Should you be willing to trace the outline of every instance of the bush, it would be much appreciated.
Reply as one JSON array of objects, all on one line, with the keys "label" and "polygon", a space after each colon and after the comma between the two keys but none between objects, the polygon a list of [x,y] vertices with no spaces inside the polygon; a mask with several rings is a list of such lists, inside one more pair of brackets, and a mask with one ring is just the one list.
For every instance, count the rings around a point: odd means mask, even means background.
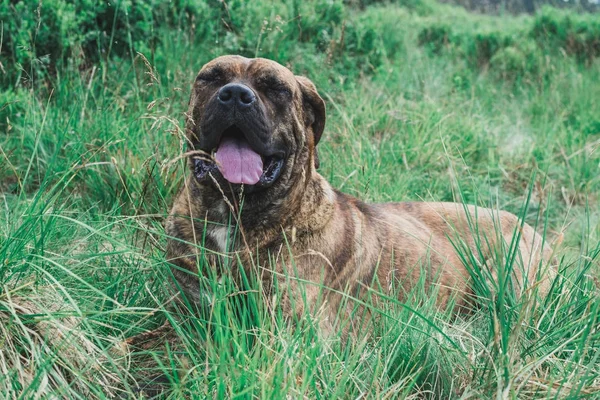
[{"label": "bush", "polygon": [[16,126],[21,125],[21,122],[25,113],[25,107],[27,100],[27,96],[21,91],[6,91],[0,92],[0,135],[9,133]]},{"label": "bush", "polygon": [[301,41],[314,43],[320,51],[324,51],[339,33],[345,16],[345,7],[343,3],[338,1],[317,1],[310,5],[314,7],[313,12],[303,9],[298,9],[300,32],[299,30],[297,39]]},{"label": "bush", "polygon": [[446,48],[450,43],[450,39],[453,34],[451,28],[447,25],[441,24],[443,25],[438,25],[426,26],[419,31],[417,39],[419,45],[424,47],[432,53],[436,54],[440,53],[442,49]]},{"label": "bush", "polygon": [[557,49],[563,49],[565,53],[573,56],[580,62],[590,63],[600,55],[600,20],[596,15],[576,14],[570,11],[546,7],[534,20],[530,28],[489,30],[463,31],[445,24],[435,24],[423,27],[418,34],[418,44],[431,53],[437,55],[446,50],[454,57],[466,60],[469,67],[476,71],[489,67],[497,78],[509,81],[533,78],[540,74],[541,52],[555,54]]},{"label": "bush", "polygon": [[[488,69],[494,78],[511,83],[527,81],[539,81],[547,77],[542,68],[542,52],[537,43],[527,37],[527,30],[518,31],[509,29],[486,31],[468,31],[458,32],[443,23],[422,28],[418,35],[418,43],[432,54],[438,56],[443,51],[451,57],[465,64],[465,68],[476,73]],[[470,86],[470,79],[469,74],[462,73],[453,77],[452,84],[457,89],[463,89]]]},{"label": "bush", "polygon": [[513,39],[511,35],[504,32],[496,31],[491,32],[477,33],[463,36],[463,46],[467,60],[471,65],[475,65],[479,67],[487,66],[490,62],[493,56],[500,50],[513,44]]},{"label": "bush", "polygon": [[205,53],[207,58],[225,52],[253,57],[259,55],[272,58],[285,63],[305,49],[320,55],[324,61],[335,64],[348,74],[355,74],[371,70],[379,65],[385,52],[381,43],[381,38],[369,20],[363,19],[347,22],[347,8],[342,0],[313,0],[309,1],[281,0],[267,4],[242,0],[232,0],[225,3],[215,0],[129,0],[110,2],[99,2],[84,0],[71,4],[68,0],[19,0],[13,3],[5,0],[0,4],[0,20],[4,22],[5,39],[1,55],[7,60],[6,71],[0,79],[1,86],[5,88],[38,78],[50,77],[68,60],[81,68],[116,57],[134,57],[138,51],[151,58],[159,43],[160,29],[171,29],[184,32],[193,40],[205,43],[207,48],[217,47],[214,51]]},{"label": "bush", "polygon": [[[136,0],[105,2],[86,0],[71,2],[67,0],[25,0],[11,1],[5,0],[0,3],[0,20],[3,24],[4,34],[1,56],[9,61],[0,81],[3,86],[15,84],[23,77],[30,79],[54,73],[57,67],[69,58],[78,58],[84,64],[115,56],[124,56],[139,50],[144,51],[155,47],[159,40],[154,27],[163,24],[173,26],[197,17],[203,10],[208,10],[203,1]],[[207,17],[206,21],[215,20]]]},{"label": "bush", "polygon": [[585,62],[589,63],[595,58],[600,56],[600,19],[595,15],[576,14],[568,11],[554,9],[546,6],[542,11],[535,19],[530,34],[542,48],[552,52],[561,47],[568,54],[573,55],[580,62]]},{"label": "bush", "polygon": [[488,65],[497,51],[513,44],[514,40],[510,32],[497,31],[485,32],[464,32],[458,33],[445,24],[435,25],[423,27],[418,35],[418,44],[424,47],[434,54],[438,54],[444,49],[449,49],[454,52],[456,56],[466,59],[469,65],[474,68],[476,67],[480,68]]},{"label": "bush", "polygon": [[46,69],[52,62],[63,57],[66,48],[70,46],[69,41],[78,42],[78,35],[75,7],[61,0],[45,2],[39,2],[34,0],[20,1],[13,4],[5,0],[0,5],[0,16],[4,29],[4,42],[2,48],[3,59],[7,60],[7,70],[3,75],[3,81],[13,79],[22,72],[29,74],[32,69],[41,71]]},{"label": "bush", "polygon": [[490,60],[490,72],[497,78],[509,82],[519,82],[525,79],[531,79],[535,77],[539,74],[540,66],[540,56],[535,46],[528,46],[527,43],[522,43],[518,46],[508,46],[497,51]]},{"label": "bush", "polygon": [[431,14],[433,10],[433,4],[431,4],[429,0],[344,0],[344,3],[352,7],[363,9],[368,6],[377,4],[384,5],[393,4],[417,13],[417,14],[424,15]]}]

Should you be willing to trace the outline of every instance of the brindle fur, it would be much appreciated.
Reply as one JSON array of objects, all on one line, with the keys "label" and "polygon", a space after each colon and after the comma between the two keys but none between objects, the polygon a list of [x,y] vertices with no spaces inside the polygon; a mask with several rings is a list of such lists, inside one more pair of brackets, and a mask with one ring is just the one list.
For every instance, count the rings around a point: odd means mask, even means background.
[{"label": "brindle fur", "polygon": [[[283,310],[288,316],[299,315],[307,304],[315,311],[325,304],[324,320],[331,322],[341,297],[335,292],[364,293],[366,287],[374,285],[385,291],[396,286],[408,290],[416,284],[423,271],[428,271],[426,283],[439,286],[438,303],[445,305],[453,293],[459,293],[458,304],[466,303],[472,293],[470,276],[455,248],[459,242],[476,255],[481,267],[492,268],[499,248],[512,242],[515,232],[519,235],[517,265],[514,275],[516,284],[520,287],[525,283],[521,271],[527,271],[529,282],[534,282],[540,266],[548,264],[552,253],[530,225],[522,224],[513,214],[454,203],[429,203],[425,202],[368,204],[334,189],[317,171],[316,147],[325,126],[325,105],[312,83],[307,78],[294,76],[289,70],[270,60],[225,56],[216,59],[203,67],[199,75],[218,71],[218,83],[197,80],[194,84],[189,107],[186,129],[191,149],[201,149],[207,119],[214,118],[210,111],[215,94],[219,87],[228,82],[242,82],[252,88],[261,100],[261,112],[257,113],[258,123],[269,128],[270,141],[284,145],[289,154],[281,175],[274,185],[266,190],[246,194],[239,213],[239,188],[234,188],[222,179],[198,181],[192,173],[188,176],[175,202],[166,226],[169,237],[167,257],[174,266],[174,276],[191,301],[201,303],[201,297],[197,280],[199,245],[204,248],[207,261],[214,268],[233,268],[237,263],[224,264],[222,254],[236,254],[245,268],[258,270],[267,291],[273,281],[279,282]],[[274,78],[288,90],[284,93],[272,91],[264,82]],[[541,293],[547,289],[547,279],[538,283]],[[241,230],[234,240],[232,221]],[[322,297],[322,286],[333,289]],[[306,304],[298,294],[300,290],[305,291]],[[238,219],[231,217],[231,205]]]}]

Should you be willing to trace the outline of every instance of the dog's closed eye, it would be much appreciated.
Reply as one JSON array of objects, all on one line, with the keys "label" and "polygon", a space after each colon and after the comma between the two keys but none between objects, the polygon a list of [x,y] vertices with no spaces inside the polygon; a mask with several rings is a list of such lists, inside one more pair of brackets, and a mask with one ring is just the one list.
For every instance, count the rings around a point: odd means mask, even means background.
[{"label": "dog's closed eye", "polygon": [[280,80],[276,77],[270,76],[266,76],[258,80],[258,86],[263,89],[278,93],[289,95],[291,94],[291,90],[284,82]]},{"label": "dog's closed eye", "polygon": [[222,69],[218,67],[214,67],[205,71],[201,71],[196,78],[196,81],[201,81],[209,83],[225,81],[225,73]]}]

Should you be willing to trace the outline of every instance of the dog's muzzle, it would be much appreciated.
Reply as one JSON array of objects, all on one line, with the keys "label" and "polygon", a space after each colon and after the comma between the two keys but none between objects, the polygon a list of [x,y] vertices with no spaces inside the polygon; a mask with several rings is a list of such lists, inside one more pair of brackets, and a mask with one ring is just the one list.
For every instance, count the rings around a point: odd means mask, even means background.
[{"label": "dog's muzzle", "polygon": [[272,185],[280,175],[284,164],[285,152],[270,145],[270,134],[255,93],[248,86],[238,83],[229,83],[221,88],[217,93],[213,104],[208,107],[206,111],[210,115],[207,122],[203,127],[203,140],[200,144],[205,151],[211,154],[211,159],[201,158],[194,159],[194,172],[197,179],[202,180],[207,178],[211,174],[219,174],[230,184],[264,187]]}]

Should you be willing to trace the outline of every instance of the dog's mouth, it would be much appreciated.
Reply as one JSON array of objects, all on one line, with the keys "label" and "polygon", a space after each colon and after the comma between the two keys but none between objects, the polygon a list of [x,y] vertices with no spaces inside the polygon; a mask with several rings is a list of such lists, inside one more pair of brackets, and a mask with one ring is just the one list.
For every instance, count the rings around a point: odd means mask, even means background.
[{"label": "dog's mouth", "polygon": [[252,186],[268,187],[276,181],[280,174],[284,163],[284,156],[279,154],[269,155],[261,155],[253,149],[242,131],[234,125],[225,130],[222,135],[219,145],[211,151],[211,159],[198,158],[194,159],[194,172],[198,180],[205,179],[211,173],[220,173],[225,180],[233,184],[241,184]]}]

